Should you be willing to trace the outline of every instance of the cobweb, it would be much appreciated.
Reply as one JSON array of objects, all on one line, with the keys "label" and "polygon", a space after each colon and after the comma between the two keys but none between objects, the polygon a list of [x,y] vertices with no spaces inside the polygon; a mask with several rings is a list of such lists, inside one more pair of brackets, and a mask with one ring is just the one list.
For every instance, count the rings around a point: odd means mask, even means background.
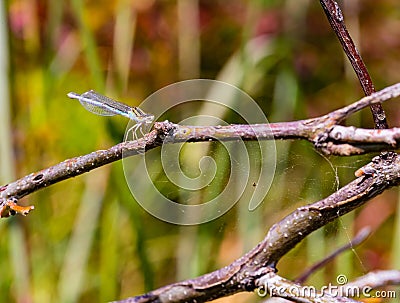
[{"label": "cobweb", "polygon": [[[325,198],[355,178],[354,172],[370,160],[370,156],[341,157],[324,155],[317,151],[308,142],[278,142],[278,158],[276,175],[271,192],[265,203],[267,207],[278,200],[281,205],[273,207],[278,216],[269,215],[267,220],[273,224],[299,207],[310,204]],[[308,254],[314,255],[315,261],[344,245],[343,241],[351,243],[353,236],[353,219],[349,220],[338,215],[338,219],[320,230],[325,239],[316,250],[311,250]],[[288,275],[292,274],[294,267],[304,266],[304,257],[304,249],[295,249],[282,259],[287,260],[282,262],[283,272],[287,271]],[[355,247],[351,247],[351,251],[354,256],[352,261],[353,265],[357,264],[360,271],[367,273],[366,266]],[[303,243],[307,243],[308,237],[299,247],[303,247]],[[285,262],[289,264],[286,268]]]}]

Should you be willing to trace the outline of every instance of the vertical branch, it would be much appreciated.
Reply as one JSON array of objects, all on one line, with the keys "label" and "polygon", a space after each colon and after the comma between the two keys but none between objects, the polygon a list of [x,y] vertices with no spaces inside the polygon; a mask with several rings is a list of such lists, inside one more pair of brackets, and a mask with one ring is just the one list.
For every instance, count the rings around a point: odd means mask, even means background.
[{"label": "vertical branch", "polygon": [[[365,95],[369,95],[376,91],[367,69],[352,39],[345,26],[343,15],[339,6],[335,0],[320,0],[320,2],[331,26],[338,37],[344,51],[349,59],[352,66],[359,80]],[[370,106],[374,120],[375,128],[382,129],[388,128],[388,126],[385,113],[381,104],[375,104]]]}]

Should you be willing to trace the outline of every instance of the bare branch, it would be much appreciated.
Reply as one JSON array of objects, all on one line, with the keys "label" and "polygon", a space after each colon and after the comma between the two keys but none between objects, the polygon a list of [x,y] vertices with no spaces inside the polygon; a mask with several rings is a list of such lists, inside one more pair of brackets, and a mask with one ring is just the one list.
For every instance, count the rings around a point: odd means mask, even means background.
[{"label": "bare branch", "polygon": [[[380,270],[372,272],[360,277],[355,280],[344,285],[339,286],[332,288],[335,292],[335,294],[342,294],[357,295],[357,297],[362,295],[373,296],[371,290],[383,287],[388,286],[400,285],[400,270]],[[288,300],[276,297],[271,297],[263,302],[268,303],[288,302]],[[310,289],[314,289],[308,286],[304,290],[298,288],[299,294],[305,294],[310,293]],[[263,291],[266,287],[261,285],[259,290],[257,290],[260,295],[264,295]],[[394,292],[391,296],[388,291],[386,294],[385,292],[386,298],[395,298],[396,294]],[[269,286],[274,284],[267,280]],[[296,297],[295,299],[289,301],[295,301]]]},{"label": "bare branch", "polygon": [[[370,291],[382,287],[387,286],[400,285],[400,270],[381,270],[379,271],[371,272],[353,281],[343,285],[332,288],[333,292],[329,293],[329,286],[324,293],[319,292],[318,293],[314,287],[306,286],[302,286],[301,283],[296,284],[281,277],[273,273],[267,273],[264,277],[260,278],[258,282],[260,286],[257,291],[259,295],[264,296],[268,290],[271,296],[276,296],[264,302],[275,302],[273,299],[277,297],[283,298],[295,302],[355,302],[354,300],[343,297],[338,297],[337,294],[351,294],[359,296],[364,295],[372,295]],[[276,302],[282,302],[282,300]]]},{"label": "bare branch", "polygon": [[368,152],[397,147],[397,141],[400,137],[399,129],[379,130],[364,130],[351,127],[344,127],[337,124],[350,115],[370,105],[385,101],[400,95],[400,83],[386,88],[345,107],[320,117],[304,120],[289,122],[249,125],[207,126],[189,126],[173,124],[167,121],[155,123],[154,130],[139,140],[123,142],[108,149],[96,151],[86,155],[66,160],[58,164],[29,175],[9,184],[0,187],[0,214],[10,199],[18,200],[26,195],[60,181],[83,174],[96,168],[121,159],[122,155],[131,156],[167,143],[208,141],[213,140],[229,141],[240,139],[249,140],[291,139],[295,138],[308,140],[325,153],[344,155],[360,154]]},{"label": "bare branch", "polygon": [[369,200],[387,189],[400,183],[400,157],[394,153],[389,152],[374,158],[372,162],[364,166],[365,173],[328,197],[315,203],[299,208],[271,227],[266,236],[257,246],[243,256],[224,268],[220,269],[197,278],[169,285],[139,296],[117,302],[121,303],[142,302],[185,302],[190,301],[205,302],[215,298],[229,295],[243,291],[252,291],[260,285],[258,280],[267,274],[273,272],[278,261],[297,244],[309,234],[330,222],[364,204]]},{"label": "bare branch", "polygon": [[[319,0],[322,6],[330,24],[339,39],[343,49],[347,56],[359,80],[364,92],[368,96],[375,92],[374,86],[370,76],[362,58],[344,24],[344,18],[340,8],[337,2],[333,0]],[[388,128],[388,126],[385,113],[381,104],[372,104],[371,109],[376,129],[383,129]]]},{"label": "bare branch", "polygon": [[86,155],[73,158],[64,161],[58,164],[29,175],[9,184],[0,187],[0,202],[4,202],[4,200],[12,198],[19,199],[24,196],[40,189],[69,178],[77,176],[94,169],[107,164],[121,159],[123,151],[132,155],[140,153],[144,149],[151,149],[160,144],[157,141],[157,130],[151,131],[146,137],[136,141],[120,143],[107,150],[99,150]]},{"label": "bare branch", "polygon": [[360,277],[353,281],[348,283],[341,287],[350,289],[355,287],[360,288],[366,287],[366,286],[370,287],[374,289],[386,286],[396,285],[400,285],[400,270],[380,270],[371,272],[361,277]]},{"label": "bare branch", "polygon": [[284,278],[272,272],[268,273],[257,281],[258,288],[259,286],[258,293],[263,296],[265,292],[269,293],[271,297],[278,297],[283,298],[289,300],[293,302],[306,303],[325,303],[348,302],[360,302],[349,298],[337,296],[337,295],[319,291],[317,292],[315,288],[298,284]]}]

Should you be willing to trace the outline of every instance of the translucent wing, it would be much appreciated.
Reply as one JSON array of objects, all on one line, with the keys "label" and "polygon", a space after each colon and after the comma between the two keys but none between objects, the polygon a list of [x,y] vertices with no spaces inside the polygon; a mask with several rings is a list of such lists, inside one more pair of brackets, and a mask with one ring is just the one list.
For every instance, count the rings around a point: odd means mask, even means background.
[{"label": "translucent wing", "polygon": [[153,115],[147,114],[140,109],[136,107],[131,107],[123,103],[114,100],[110,98],[91,90],[80,95],[72,92],[68,93],[68,97],[79,100],[79,101],[85,109],[95,114],[105,116],[121,115],[139,123],[149,123],[153,121],[154,117]]},{"label": "translucent wing", "polygon": [[95,114],[103,116],[123,115],[126,116],[126,113],[130,111],[130,107],[124,104],[115,101],[92,90],[87,92],[86,92],[81,95],[74,93],[69,93],[68,97],[79,100],[82,106],[87,110]]},{"label": "translucent wing", "polygon": [[105,107],[111,108],[111,109],[116,111],[116,114],[126,115],[129,112],[131,112],[131,107],[121,102],[116,101],[108,97],[98,93],[95,90],[91,90],[83,94],[86,97],[88,97],[101,103]]}]

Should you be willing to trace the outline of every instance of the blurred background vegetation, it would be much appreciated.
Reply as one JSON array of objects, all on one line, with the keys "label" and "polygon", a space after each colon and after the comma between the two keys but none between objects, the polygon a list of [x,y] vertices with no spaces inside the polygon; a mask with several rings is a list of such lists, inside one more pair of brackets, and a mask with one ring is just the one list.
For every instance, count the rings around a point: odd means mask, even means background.
[{"label": "blurred background vegetation", "polygon": [[[255,0],[212,1],[190,0],[165,1],[149,0],[85,1],[1,0],[0,20],[0,184],[5,184],[25,175],[72,157],[107,148],[122,141],[127,120],[120,118],[104,118],[88,113],[77,103],[66,98],[69,91],[81,92],[94,89],[132,105],[137,105],[153,92],[177,81],[195,78],[219,79],[240,87],[257,101],[271,122],[286,121],[317,116],[355,101],[364,95],[318,2],[306,0],[293,1]],[[241,201],[220,219],[199,226],[183,227],[159,221],[147,213],[135,202],[126,185],[121,163],[114,163],[73,179],[62,182],[24,198],[20,203],[35,205],[35,210],[28,217],[15,217],[0,221],[0,302],[103,302],[132,296],[175,281],[197,276],[226,265],[243,254],[261,240],[271,225],[297,207],[321,199],[354,178],[353,172],[373,156],[338,158],[320,156],[308,142],[276,142],[278,158],[274,183],[262,206],[253,212],[247,211],[247,201]],[[373,269],[400,268],[400,225],[398,188],[378,196],[362,208],[312,234],[277,264],[281,275],[294,279],[303,269],[349,241],[360,228],[370,225],[374,233],[364,244],[340,256],[323,270],[315,273],[307,283],[318,285],[336,282],[337,274],[345,274],[350,280]],[[400,59],[400,3],[396,0],[351,0],[342,5],[347,26],[363,56],[377,89],[399,81]],[[384,104],[390,126],[398,126],[400,107],[394,100]],[[373,127],[369,110],[365,110],[346,121],[349,125]],[[229,302],[259,301],[258,295],[249,293],[218,300]],[[210,155],[218,160],[218,148],[213,148]],[[179,116],[169,115],[168,120],[179,122]],[[190,162],[197,168],[198,159],[189,158]]]}]

